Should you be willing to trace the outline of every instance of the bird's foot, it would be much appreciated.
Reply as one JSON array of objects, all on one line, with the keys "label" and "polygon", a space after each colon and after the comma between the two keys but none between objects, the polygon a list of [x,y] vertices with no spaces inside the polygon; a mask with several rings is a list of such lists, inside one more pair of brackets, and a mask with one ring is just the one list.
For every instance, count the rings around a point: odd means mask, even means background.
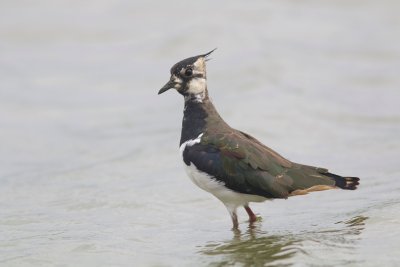
[{"label": "bird's foot", "polygon": [[247,204],[246,206],[244,206],[245,209],[249,217],[249,222],[250,224],[256,222],[260,220],[258,218],[250,208]]},{"label": "bird's foot", "polygon": [[249,218],[248,222],[251,224],[253,223],[260,222],[262,221],[262,217],[260,216],[255,216],[250,218]]}]

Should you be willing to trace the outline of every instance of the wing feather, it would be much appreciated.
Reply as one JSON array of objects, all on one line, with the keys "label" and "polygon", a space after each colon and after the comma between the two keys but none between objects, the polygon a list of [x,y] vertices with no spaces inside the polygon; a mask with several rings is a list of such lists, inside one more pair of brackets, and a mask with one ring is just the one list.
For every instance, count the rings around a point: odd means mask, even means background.
[{"label": "wing feather", "polygon": [[245,133],[231,129],[231,132],[214,134],[210,133],[203,135],[200,142],[191,146],[186,147],[183,153],[184,161],[188,165],[193,163],[199,170],[208,173],[215,179],[224,183],[230,189],[241,193],[258,195],[270,198],[287,198],[292,191],[310,188],[315,185],[334,185],[334,181],[323,174],[328,171],[325,169],[293,163],[286,159],[251,136]]}]

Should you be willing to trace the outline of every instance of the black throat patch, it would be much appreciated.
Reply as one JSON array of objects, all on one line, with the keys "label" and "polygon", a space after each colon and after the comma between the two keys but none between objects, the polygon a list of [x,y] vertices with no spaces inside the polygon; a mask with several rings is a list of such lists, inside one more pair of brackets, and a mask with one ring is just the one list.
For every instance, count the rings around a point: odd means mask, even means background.
[{"label": "black throat patch", "polygon": [[188,99],[185,103],[184,115],[183,118],[180,145],[186,141],[191,140],[197,138],[200,134],[204,132],[206,125],[207,112],[204,108],[203,103],[194,101]]}]

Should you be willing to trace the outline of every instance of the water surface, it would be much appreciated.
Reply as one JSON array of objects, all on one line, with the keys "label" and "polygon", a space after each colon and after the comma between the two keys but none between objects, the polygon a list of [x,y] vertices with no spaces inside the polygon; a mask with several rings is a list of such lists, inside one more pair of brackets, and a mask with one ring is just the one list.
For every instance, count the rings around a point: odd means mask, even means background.
[{"label": "water surface", "polygon": [[[205,1],[189,3],[178,1],[88,1],[1,1],[0,15],[0,266],[354,266],[400,266],[400,179],[400,107],[400,46],[398,1],[311,1]],[[174,91],[157,97],[157,90],[169,79],[169,68],[178,60],[219,47],[208,64],[209,91],[218,110],[230,125],[250,133],[291,160],[328,168],[335,173],[362,177],[360,189],[353,192],[335,190],[253,205],[253,209],[262,220],[249,227],[244,210],[239,213],[240,231],[231,231],[230,217],[221,203],[192,184],[184,173],[178,151],[183,101]]]}]

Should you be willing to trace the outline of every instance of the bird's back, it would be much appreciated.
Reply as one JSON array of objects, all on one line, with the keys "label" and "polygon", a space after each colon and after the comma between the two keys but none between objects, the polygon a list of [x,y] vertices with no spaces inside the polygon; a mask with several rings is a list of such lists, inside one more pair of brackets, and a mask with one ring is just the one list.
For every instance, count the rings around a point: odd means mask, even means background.
[{"label": "bird's back", "polygon": [[[250,135],[232,128],[224,122],[220,121],[220,116],[207,122],[207,129],[201,137],[201,141],[197,148],[203,152],[198,154],[198,158],[193,160],[198,162],[199,167],[208,172],[214,172],[214,176],[232,189],[240,192],[261,195],[270,198],[286,198],[291,195],[302,194],[309,192],[330,189],[337,187],[344,189],[355,189],[358,184],[358,178],[344,177],[329,173],[327,169],[295,163],[288,160]],[[208,167],[201,164],[204,160],[208,162]],[[212,161],[216,166],[210,167]]]}]

